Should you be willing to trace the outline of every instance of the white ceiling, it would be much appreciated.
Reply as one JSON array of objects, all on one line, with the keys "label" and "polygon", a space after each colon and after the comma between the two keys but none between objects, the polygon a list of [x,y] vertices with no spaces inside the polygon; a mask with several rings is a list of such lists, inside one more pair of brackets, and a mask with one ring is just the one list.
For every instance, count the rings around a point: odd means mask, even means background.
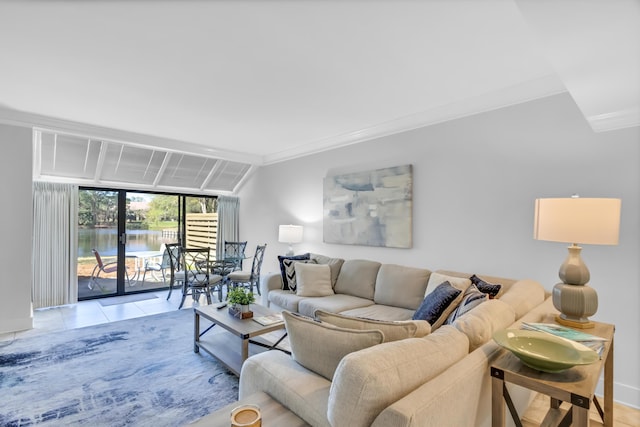
[{"label": "white ceiling", "polygon": [[99,1],[70,1],[0,0],[0,121],[23,124],[134,143],[254,165],[267,164],[371,138],[550,95],[568,90],[593,128],[598,131],[640,124],[640,3],[636,0],[356,0]]}]

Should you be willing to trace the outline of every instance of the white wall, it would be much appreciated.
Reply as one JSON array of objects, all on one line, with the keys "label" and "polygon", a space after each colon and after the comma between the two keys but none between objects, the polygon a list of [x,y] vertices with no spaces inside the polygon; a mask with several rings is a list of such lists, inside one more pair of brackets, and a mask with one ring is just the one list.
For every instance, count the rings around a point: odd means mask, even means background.
[{"label": "white wall", "polygon": [[[277,242],[277,225],[291,223],[305,225],[304,242],[295,247],[297,253],[309,251],[345,258],[361,258],[436,269],[447,269],[539,280],[549,291],[558,280],[557,271],[567,252],[564,244],[533,240],[534,199],[541,197],[565,197],[577,193],[583,197],[615,197],[623,199],[620,244],[616,246],[584,246],[583,257],[591,271],[591,284],[599,292],[600,307],[593,320],[616,324],[615,375],[615,400],[640,408],[639,337],[639,259],[640,127],[594,134],[568,94],[563,94],[494,111],[261,168],[239,193],[241,200],[240,235],[252,247],[259,243],[268,243],[263,271],[277,271],[276,255],[285,253],[288,246]],[[327,244],[322,243],[322,181],[328,173],[354,171],[412,163],[414,172],[413,249],[395,249]]]},{"label": "white wall", "polygon": [[0,283],[0,333],[32,328],[31,293],[32,194],[32,146],[31,129],[0,125],[0,145],[3,149],[3,154],[0,158],[0,197],[1,203],[0,216],[3,238],[3,243],[0,247],[0,257],[3,267]]}]

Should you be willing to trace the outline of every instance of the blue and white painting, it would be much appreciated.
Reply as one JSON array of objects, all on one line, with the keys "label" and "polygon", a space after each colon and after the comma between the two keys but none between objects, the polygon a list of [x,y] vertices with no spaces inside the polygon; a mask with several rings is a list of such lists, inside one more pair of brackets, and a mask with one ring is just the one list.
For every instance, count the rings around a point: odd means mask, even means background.
[{"label": "blue and white painting", "polygon": [[401,248],[412,248],[412,165],[403,165],[394,167],[325,177],[324,182],[323,207],[323,242],[330,243]]}]

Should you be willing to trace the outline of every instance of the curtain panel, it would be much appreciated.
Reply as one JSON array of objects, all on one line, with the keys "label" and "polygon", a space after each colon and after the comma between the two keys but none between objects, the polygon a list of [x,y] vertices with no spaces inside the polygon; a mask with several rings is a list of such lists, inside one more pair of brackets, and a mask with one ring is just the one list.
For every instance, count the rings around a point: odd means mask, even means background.
[{"label": "curtain panel", "polygon": [[77,302],[78,283],[77,278],[77,234],[78,212],[78,185],[43,182],[33,182],[33,197],[32,298],[34,308],[49,307]]},{"label": "curtain panel", "polygon": [[239,241],[239,200],[237,197],[229,196],[218,196],[217,213],[218,211],[218,224],[216,246],[216,259],[224,259],[224,241]]}]

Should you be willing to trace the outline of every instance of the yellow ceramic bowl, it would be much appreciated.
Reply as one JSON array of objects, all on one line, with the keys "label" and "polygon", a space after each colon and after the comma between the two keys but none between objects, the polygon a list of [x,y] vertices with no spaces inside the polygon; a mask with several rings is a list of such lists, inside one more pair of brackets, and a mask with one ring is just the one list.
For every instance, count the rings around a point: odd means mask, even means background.
[{"label": "yellow ceramic bowl", "polygon": [[553,373],[559,372],[577,365],[589,364],[599,360],[598,354],[593,350],[583,344],[544,332],[524,330],[509,329],[496,332],[492,338],[500,345],[510,351],[520,359],[527,366],[541,371]]}]

